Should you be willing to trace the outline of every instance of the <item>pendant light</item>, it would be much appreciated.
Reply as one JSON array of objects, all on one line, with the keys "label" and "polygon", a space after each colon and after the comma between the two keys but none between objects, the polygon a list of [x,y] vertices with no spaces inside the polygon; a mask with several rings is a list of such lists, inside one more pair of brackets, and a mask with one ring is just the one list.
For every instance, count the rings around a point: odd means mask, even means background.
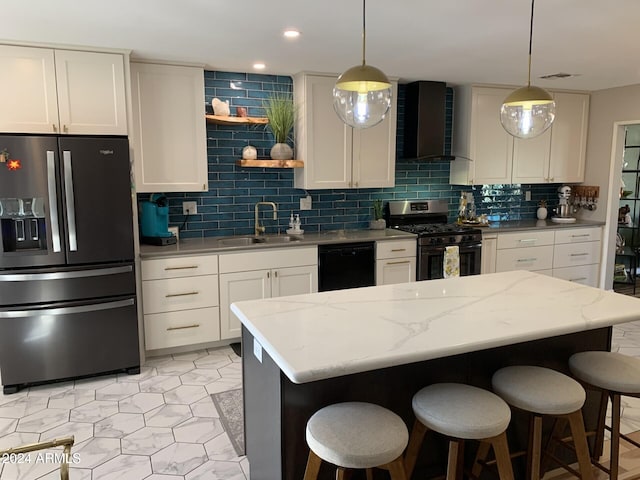
[{"label": "pendant light", "polygon": [[362,64],[353,67],[345,71],[337,80],[333,90],[333,103],[335,111],[343,122],[355,128],[369,128],[381,122],[390,108],[392,93],[392,85],[384,73],[379,69],[365,64],[366,40],[366,25],[365,20],[366,0],[363,0],[362,47]]},{"label": "pendant light", "polygon": [[551,126],[555,117],[555,103],[550,93],[539,87],[531,86],[531,62],[534,4],[534,0],[532,0],[531,5],[530,33],[529,38],[528,75],[527,86],[517,89],[505,98],[500,113],[501,124],[507,132],[513,136],[524,139],[537,137]]}]

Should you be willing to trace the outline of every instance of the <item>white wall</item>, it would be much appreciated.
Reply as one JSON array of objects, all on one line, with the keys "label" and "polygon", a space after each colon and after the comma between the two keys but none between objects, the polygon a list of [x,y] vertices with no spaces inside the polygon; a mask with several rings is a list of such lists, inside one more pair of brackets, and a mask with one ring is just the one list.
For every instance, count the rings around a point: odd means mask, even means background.
[{"label": "white wall", "polygon": [[585,185],[598,185],[600,189],[600,208],[595,211],[583,211],[581,215],[582,219],[607,221],[603,241],[603,256],[604,268],[602,269],[600,287],[608,289],[612,288],[613,272],[615,260],[615,238],[617,226],[618,198],[622,164],[623,132],[624,125],[640,123],[640,85],[630,86],[592,92],[590,100],[590,115],[586,156]]}]

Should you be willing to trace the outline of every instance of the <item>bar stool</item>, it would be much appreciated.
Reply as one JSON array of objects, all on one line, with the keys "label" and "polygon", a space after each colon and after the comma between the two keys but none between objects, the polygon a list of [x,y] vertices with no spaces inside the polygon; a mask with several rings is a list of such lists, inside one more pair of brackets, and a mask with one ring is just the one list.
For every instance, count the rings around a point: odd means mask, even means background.
[{"label": "bar stool", "polygon": [[579,472],[570,467],[563,465],[567,470],[585,480],[592,480],[593,476],[581,409],[585,401],[586,393],[578,382],[566,375],[551,369],[535,366],[509,366],[501,369],[494,373],[492,380],[493,390],[511,406],[532,414],[529,435],[527,454],[527,480],[540,480],[540,464],[542,456],[542,418],[548,416],[568,420],[579,466]]},{"label": "bar stool", "polygon": [[[462,478],[462,469],[464,440],[477,440],[486,446],[486,452],[493,447],[501,480],[513,480],[513,472],[505,432],[511,419],[511,413],[507,404],[496,395],[486,390],[464,384],[450,383],[440,383],[425,387],[415,394],[412,401],[413,410],[416,418],[405,457],[405,469],[409,478],[413,472],[418,454],[426,432],[432,430],[448,437],[449,445],[447,472],[447,480]],[[479,465],[474,465],[472,473],[479,473]]]},{"label": "bar stool", "polygon": [[323,460],[337,466],[336,480],[344,479],[346,469],[367,469],[367,479],[372,479],[372,468],[381,468],[389,471],[392,480],[407,480],[402,455],[408,441],[408,430],[402,419],[390,410],[374,404],[359,402],[346,402],[327,406],[317,411],[307,422],[306,437],[310,450],[304,477],[304,480],[316,480]]},{"label": "bar stool", "polygon": [[[612,480],[617,479],[619,468],[619,455],[620,437],[636,447],[640,447],[639,443],[620,433],[621,395],[640,397],[640,359],[628,356],[616,352],[588,351],[572,355],[569,360],[569,366],[572,373],[586,388],[602,392],[592,460],[593,464],[607,473]],[[609,468],[604,467],[598,460],[603,449],[604,435],[605,428],[611,431],[610,460]],[[609,397],[612,403],[612,417],[611,428],[605,425],[606,412]]]}]

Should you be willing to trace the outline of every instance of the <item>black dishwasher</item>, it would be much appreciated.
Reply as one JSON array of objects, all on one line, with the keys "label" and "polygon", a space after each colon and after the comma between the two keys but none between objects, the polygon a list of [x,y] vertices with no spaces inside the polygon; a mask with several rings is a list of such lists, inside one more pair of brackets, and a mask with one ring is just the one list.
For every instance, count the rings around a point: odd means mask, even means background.
[{"label": "black dishwasher", "polygon": [[357,243],[347,243],[323,245],[318,246],[319,292],[375,285],[375,255],[374,242],[359,242]]}]

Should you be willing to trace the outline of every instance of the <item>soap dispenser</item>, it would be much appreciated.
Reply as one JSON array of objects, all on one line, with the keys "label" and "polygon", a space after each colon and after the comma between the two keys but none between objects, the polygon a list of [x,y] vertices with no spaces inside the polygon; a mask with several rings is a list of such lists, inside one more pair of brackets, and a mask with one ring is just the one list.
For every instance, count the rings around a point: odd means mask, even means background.
[{"label": "soap dispenser", "polygon": [[295,222],[294,218],[294,214],[292,213],[291,213],[289,222],[289,226],[290,228],[294,228]]}]

